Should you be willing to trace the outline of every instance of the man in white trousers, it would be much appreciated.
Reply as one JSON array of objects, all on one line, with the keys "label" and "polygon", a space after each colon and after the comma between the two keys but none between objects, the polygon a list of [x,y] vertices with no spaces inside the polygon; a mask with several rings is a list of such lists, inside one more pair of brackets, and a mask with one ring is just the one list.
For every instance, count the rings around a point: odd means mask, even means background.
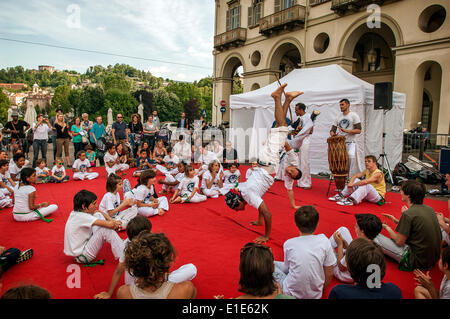
[{"label": "man in white trousers", "polygon": [[346,144],[348,153],[349,163],[349,176],[353,176],[359,172],[357,161],[357,154],[356,135],[361,133],[362,127],[360,118],[357,113],[350,111],[350,103],[348,99],[342,99],[339,103],[342,114],[337,117],[335,122],[330,131],[330,136],[346,136]]}]

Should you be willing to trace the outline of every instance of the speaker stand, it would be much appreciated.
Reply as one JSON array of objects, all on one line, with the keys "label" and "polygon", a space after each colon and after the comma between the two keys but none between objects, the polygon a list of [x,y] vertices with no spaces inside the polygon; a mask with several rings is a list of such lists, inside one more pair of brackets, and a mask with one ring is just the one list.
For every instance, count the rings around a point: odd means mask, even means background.
[{"label": "speaker stand", "polygon": [[394,184],[394,182],[390,165],[387,155],[385,152],[385,141],[386,137],[385,128],[385,116],[387,112],[387,110],[383,110],[383,120],[382,118],[383,124],[382,143],[382,152],[378,158],[377,161],[377,163],[381,157],[382,161],[382,165],[381,163],[382,169],[383,172],[385,168],[384,166],[386,160],[387,167],[387,171],[390,179],[391,184]]}]

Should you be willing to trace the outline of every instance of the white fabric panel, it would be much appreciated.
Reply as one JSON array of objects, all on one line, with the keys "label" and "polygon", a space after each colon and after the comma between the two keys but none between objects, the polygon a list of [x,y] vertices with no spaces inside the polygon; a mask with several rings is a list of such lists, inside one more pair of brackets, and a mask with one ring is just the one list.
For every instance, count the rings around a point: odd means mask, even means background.
[{"label": "white fabric panel", "polygon": [[[315,109],[321,111],[315,122],[314,132],[311,138],[310,153],[311,173],[329,172],[328,155],[328,145],[326,141],[329,136],[330,129],[336,118],[340,113],[339,100],[346,98],[350,100],[351,105],[350,110],[355,112],[360,116],[362,125],[362,133],[357,136],[357,158],[359,170],[364,170],[364,155],[374,155],[378,158],[381,152],[383,111],[374,109],[373,105],[374,95],[374,86],[354,76],[337,65],[331,65],[322,67],[297,69],[280,79],[281,83],[288,83],[286,91],[299,90],[306,92],[293,101],[291,105],[292,113],[295,121],[294,105],[299,102],[303,102],[307,107],[307,113],[311,113]],[[251,92],[231,96],[230,100],[232,133],[229,135],[237,141],[232,141],[233,145],[246,139],[242,134],[250,134],[250,144],[244,149],[238,149],[239,160],[257,158],[259,148],[265,140],[274,119],[273,113],[274,109],[273,100],[270,94],[278,87],[279,83],[275,82],[267,86]],[[386,113],[386,139],[385,150],[392,168],[401,161],[403,133],[403,122],[406,99],[405,94],[393,92],[393,109]]]}]

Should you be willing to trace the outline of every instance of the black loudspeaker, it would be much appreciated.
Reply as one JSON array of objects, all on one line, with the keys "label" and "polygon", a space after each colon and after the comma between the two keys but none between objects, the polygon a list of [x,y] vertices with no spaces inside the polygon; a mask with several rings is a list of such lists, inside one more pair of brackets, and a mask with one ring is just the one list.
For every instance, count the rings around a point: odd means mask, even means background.
[{"label": "black loudspeaker", "polygon": [[374,109],[377,110],[388,110],[392,109],[392,104],[393,94],[392,83],[390,82],[378,82],[380,83],[375,83],[374,88]]},{"label": "black loudspeaker", "polygon": [[442,148],[440,151],[439,169],[442,174],[447,174],[445,173],[450,172],[450,148]]}]

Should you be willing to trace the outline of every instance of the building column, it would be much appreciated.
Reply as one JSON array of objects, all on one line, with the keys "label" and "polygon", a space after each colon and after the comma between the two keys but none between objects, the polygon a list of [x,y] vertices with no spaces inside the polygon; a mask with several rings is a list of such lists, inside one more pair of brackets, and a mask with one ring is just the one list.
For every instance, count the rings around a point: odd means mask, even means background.
[{"label": "building column", "polygon": [[450,134],[450,125],[449,121],[450,115],[450,68],[448,64],[446,65],[441,64],[442,70],[442,77],[440,99],[439,112],[437,130],[437,134]]},{"label": "building column", "polygon": [[226,101],[226,105],[227,111],[223,115],[223,121],[230,121],[230,96],[232,92],[232,78],[216,78],[213,83],[214,87],[214,98],[212,108],[212,123],[215,127],[222,123],[222,113],[220,112],[221,104],[222,99]]}]

